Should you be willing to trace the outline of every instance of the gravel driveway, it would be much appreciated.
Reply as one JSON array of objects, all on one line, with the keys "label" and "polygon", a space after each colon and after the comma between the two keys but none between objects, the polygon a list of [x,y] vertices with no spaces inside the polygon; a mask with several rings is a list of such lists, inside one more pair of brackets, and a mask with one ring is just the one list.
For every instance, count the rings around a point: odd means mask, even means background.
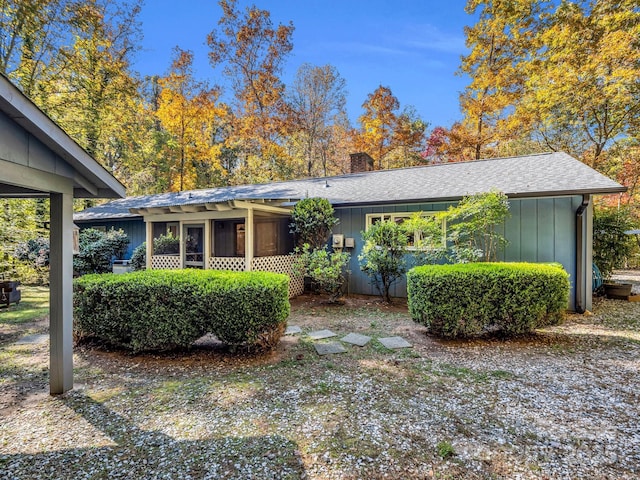
[{"label": "gravel driveway", "polygon": [[[592,315],[571,315],[563,325],[511,340],[440,341],[426,335],[423,328],[410,321],[405,306],[385,307],[370,299],[354,298],[341,307],[325,307],[316,296],[294,300],[289,324],[302,326],[302,335],[284,337],[276,352],[255,356],[229,353],[210,340],[189,351],[164,355],[134,355],[84,346],[75,350],[76,388],[66,395],[51,398],[47,393],[48,343],[15,344],[15,336],[0,341],[0,478],[15,479],[51,478],[211,478],[259,479],[442,478],[603,479],[640,478],[640,303],[607,300],[598,302]],[[339,334],[358,333],[375,338],[364,347],[346,346],[348,352],[319,358],[305,332],[327,328]],[[395,334],[412,342],[413,348],[389,351],[374,339]],[[21,327],[29,334],[46,333],[46,321]]]}]

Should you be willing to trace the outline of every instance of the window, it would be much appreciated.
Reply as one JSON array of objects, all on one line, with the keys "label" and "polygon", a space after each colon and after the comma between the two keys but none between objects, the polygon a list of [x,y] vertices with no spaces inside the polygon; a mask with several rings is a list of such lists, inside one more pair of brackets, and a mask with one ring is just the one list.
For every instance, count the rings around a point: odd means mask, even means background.
[{"label": "window", "polygon": [[[397,213],[386,213],[366,214],[366,230],[368,230],[371,226],[381,222],[388,221],[394,222],[399,225],[410,219],[416,212],[407,212]],[[409,237],[408,249],[412,250],[416,249],[415,244],[421,240],[421,232],[417,231],[408,235]],[[421,217],[428,220],[436,221],[435,216],[438,212],[421,212]],[[442,246],[446,246],[446,227],[444,221],[442,221]]]},{"label": "window", "polygon": [[161,236],[167,236],[171,235],[175,238],[180,238],[179,231],[179,222],[153,222],[153,238],[158,238]]},{"label": "window", "polygon": [[260,222],[255,224],[255,242],[256,246],[255,253],[256,256],[270,256],[278,254],[278,244],[279,222],[275,221],[268,222]]},{"label": "window", "polygon": [[235,226],[235,256],[245,256],[245,223],[236,223]]}]

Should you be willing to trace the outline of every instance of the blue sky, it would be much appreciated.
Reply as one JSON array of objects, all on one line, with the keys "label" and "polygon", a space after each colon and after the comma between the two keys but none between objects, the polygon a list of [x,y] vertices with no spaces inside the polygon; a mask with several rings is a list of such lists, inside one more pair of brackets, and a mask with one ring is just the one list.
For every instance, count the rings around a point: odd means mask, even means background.
[{"label": "blue sky", "polygon": [[[252,2],[240,0],[241,7],[252,4],[270,11],[275,24],[293,22],[295,29],[293,36],[294,48],[286,63],[283,75],[284,83],[290,83],[300,65],[306,62],[318,65],[333,64],[346,81],[348,93],[347,109],[353,123],[362,112],[361,106],[367,95],[381,85],[390,87],[402,106],[413,105],[424,120],[432,127],[438,125],[448,126],[460,117],[458,96],[468,82],[466,78],[454,75],[460,64],[460,56],[466,53],[463,28],[475,20],[464,12],[466,1],[400,0],[391,1],[377,0],[256,0]],[[212,70],[207,57],[206,36],[216,25],[222,11],[215,0],[147,0],[140,17],[144,34],[143,47],[133,67],[143,75],[164,74],[169,67],[172,49],[176,46],[194,51],[197,78],[223,84],[220,70]]]}]

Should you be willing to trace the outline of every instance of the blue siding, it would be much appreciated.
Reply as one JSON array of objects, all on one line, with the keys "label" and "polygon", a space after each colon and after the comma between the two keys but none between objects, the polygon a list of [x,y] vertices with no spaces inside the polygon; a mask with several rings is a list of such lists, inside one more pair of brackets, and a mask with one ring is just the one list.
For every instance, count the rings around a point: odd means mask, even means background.
[{"label": "blue siding", "polygon": [[[574,308],[574,281],[576,272],[575,231],[575,212],[583,199],[579,196],[567,197],[531,199],[510,199],[510,216],[500,230],[509,242],[504,250],[500,255],[500,259],[505,261],[560,262],[571,277],[572,286],[570,308]],[[363,242],[361,232],[365,229],[366,215],[372,213],[383,213],[446,210],[453,202],[446,203],[414,204],[344,208],[336,208],[336,215],[340,222],[334,229],[334,233],[341,233],[355,239],[355,249],[350,249],[348,292],[356,294],[378,295],[378,293],[366,275],[361,271],[358,256],[361,252]],[[107,229],[122,229],[130,237],[130,244],[125,258],[130,258],[133,249],[145,241],[145,225],[142,219],[93,222],[75,222],[81,228],[88,228],[94,226],[103,226]],[[392,290],[391,295],[401,297],[406,296],[406,283],[404,279],[396,283]]]},{"label": "blue siding", "polygon": [[146,234],[145,223],[141,218],[127,220],[95,221],[86,222],[76,221],[75,223],[81,230],[96,227],[103,227],[107,230],[113,229],[117,230],[122,229],[127,235],[130,241],[127,252],[125,253],[124,258],[127,259],[131,258],[134,249],[145,241]]},{"label": "blue siding", "polygon": [[[509,243],[500,255],[500,260],[511,261],[542,262],[560,262],[571,277],[572,289],[571,293],[570,308],[574,308],[574,280],[576,272],[575,231],[575,212],[581,202],[581,196],[568,197],[529,199],[510,199],[510,217],[499,230],[504,234]],[[453,203],[434,203],[432,204],[394,205],[378,207],[336,208],[336,215],[341,222],[334,228],[334,233],[342,233],[346,237],[353,237],[355,241],[355,248],[351,249],[350,272],[348,288],[349,293],[377,295],[377,291],[370,283],[369,279],[360,269],[358,258],[362,248],[362,238],[361,233],[365,228],[366,214],[421,211],[444,211]],[[406,296],[406,283],[404,279],[394,286],[391,295],[400,297]]]}]

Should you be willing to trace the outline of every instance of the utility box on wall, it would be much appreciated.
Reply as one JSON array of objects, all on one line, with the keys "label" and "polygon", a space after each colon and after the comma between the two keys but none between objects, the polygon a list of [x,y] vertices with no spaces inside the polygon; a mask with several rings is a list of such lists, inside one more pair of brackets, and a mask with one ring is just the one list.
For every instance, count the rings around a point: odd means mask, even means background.
[{"label": "utility box on wall", "polygon": [[342,234],[334,234],[332,238],[332,247],[335,248],[343,248],[344,246],[344,235]]}]

